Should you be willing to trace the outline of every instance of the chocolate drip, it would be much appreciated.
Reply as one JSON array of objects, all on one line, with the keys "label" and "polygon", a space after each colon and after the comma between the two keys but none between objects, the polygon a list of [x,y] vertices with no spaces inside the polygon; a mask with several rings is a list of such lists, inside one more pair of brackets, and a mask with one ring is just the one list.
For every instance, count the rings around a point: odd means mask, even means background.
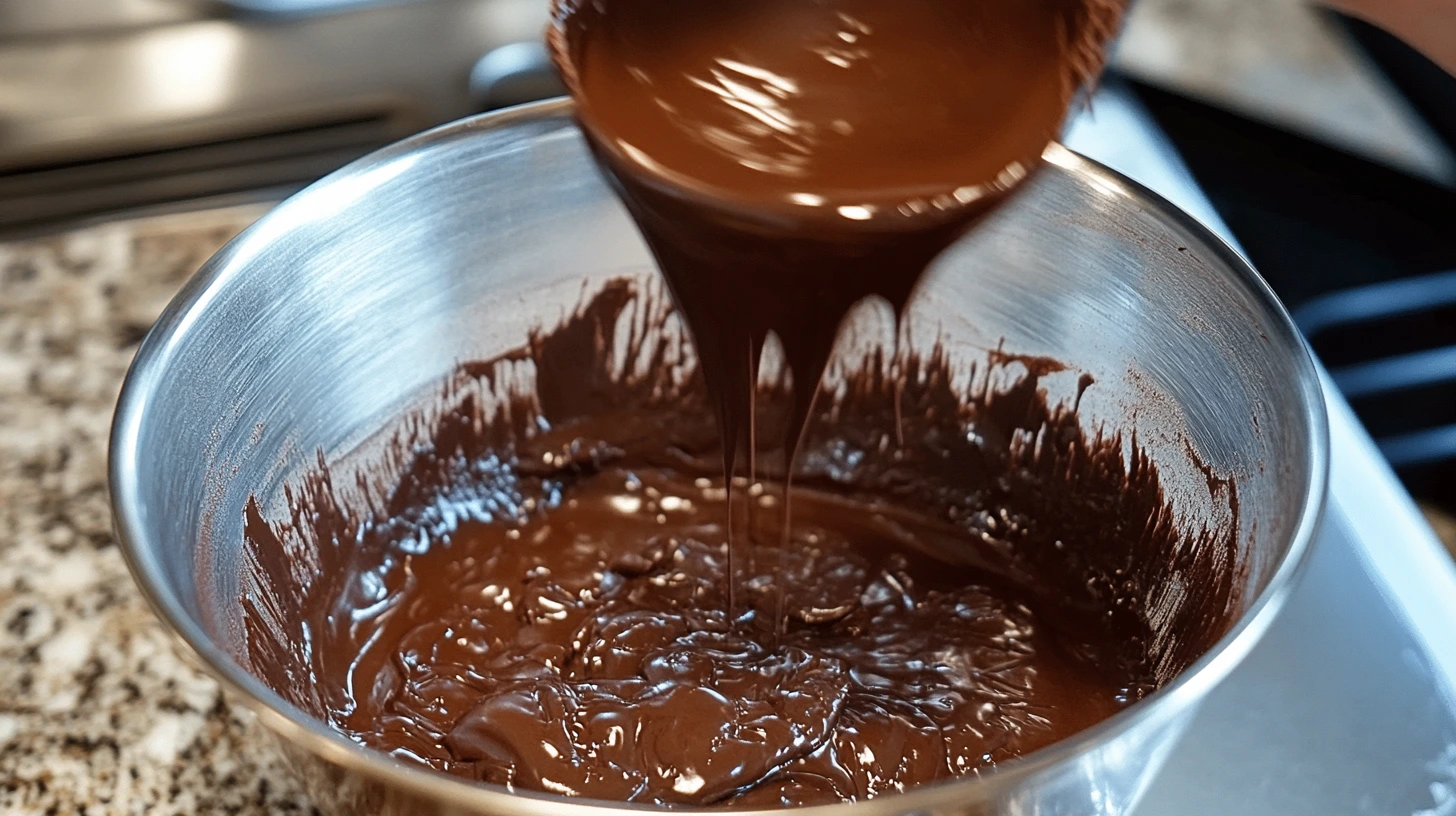
[{"label": "chocolate drip", "polygon": [[738,0],[727,4],[675,0],[557,0],[550,41],[592,147],[641,229],[692,332],[725,446],[725,473],[732,475],[739,449],[757,444],[748,438],[757,360],[770,332],[780,339],[794,380],[781,445],[790,454],[796,448],[841,322],[855,302],[880,295],[900,313],[928,264],[1034,169],[1058,130],[1077,89],[1097,73],[1123,4],[1109,0],[896,0]]}]

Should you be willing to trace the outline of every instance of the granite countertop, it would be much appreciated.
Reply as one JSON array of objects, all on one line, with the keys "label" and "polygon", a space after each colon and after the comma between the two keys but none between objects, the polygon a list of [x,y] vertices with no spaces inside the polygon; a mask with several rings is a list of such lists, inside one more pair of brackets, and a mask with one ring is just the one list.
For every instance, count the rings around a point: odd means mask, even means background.
[{"label": "granite countertop", "polygon": [[[135,588],[112,535],[105,481],[106,438],[119,384],[143,334],[183,282],[219,246],[264,210],[246,207],[111,223],[50,238],[0,245],[0,812],[10,814],[267,814],[311,811],[261,727],[198,668],[151,614]],[[1284,99],[1304,99],[1311,87],[1336,96],[1344,82],[1344,140],[1365,140],[1401,115],[1376,110],[1351,73],[1329,68],[1328,40],[1312,39],[1309,14],[1292,0],[1142,0],[1129,29],[1121,67],[1212,96],[1258,85],[1261,76],[1283,75],[1286,84],[1259,87]],[[1438,176],[1444,167],[1405,140],[1404,163]],[[1244,51],[1224,52],[1229,42],[1244,42]],[[1292,59],[1304,68],[1279,69]]]},{"label": "granite countertop", "polygon": [[106,439],[119,384],[144,332],[187,277],[217,248],[262,211],[250,208],[109,224],[45,240],[0,245],[0,812],[8,814],[268,814],[310,811],[260,727],[194,664],[144,605],[112,536],[105,480]]}]

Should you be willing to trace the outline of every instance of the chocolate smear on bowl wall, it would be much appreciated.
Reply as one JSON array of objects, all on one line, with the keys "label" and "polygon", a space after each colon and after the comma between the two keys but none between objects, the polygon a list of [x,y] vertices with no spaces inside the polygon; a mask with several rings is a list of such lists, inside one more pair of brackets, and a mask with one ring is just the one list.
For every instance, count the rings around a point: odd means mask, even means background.
[{"label": "chocolate smear on bowl wall", "polygon": [[[462,777],[518,788],[648,803],[768,807],[858,799],[982,770],[1076,733],[1167,683],[1226,633],[1238,607],[1237,527],[1180,524],[1165,496],[1156,464],[1119,434],[1084,429],[1072,395],[1054,402],[1042,387],[1044,362],[999,350],[980,360],[955,360],[941,347],[874,352],[839,366],[843,384],[815,402],[794,467],[795,523],[787,543],[781,533],[785,457],[770,441],[757,454],[766,483],[741,481],[737,491],[753,505],[738,521],[747,554],[735,561],[740,606],[728,613],[726,496],[720,474],[722,451],[703,379],[664,294],[621,279],[585,299],[568,318],[506,355],[461,366],[430,404],[403,419],[389,453],[350,479],[359,489],[340,491],[323,461],[287,491],[288,516],[269,520],[254,503],[246,517],[249,580],[244,594],[248,662],[274,689],[363,744]],[[754,400],[765,429],[783,422],[794,396],[783,372],[767,372]],[[904,426],[900,445],[892,432],[897,409]]]}]

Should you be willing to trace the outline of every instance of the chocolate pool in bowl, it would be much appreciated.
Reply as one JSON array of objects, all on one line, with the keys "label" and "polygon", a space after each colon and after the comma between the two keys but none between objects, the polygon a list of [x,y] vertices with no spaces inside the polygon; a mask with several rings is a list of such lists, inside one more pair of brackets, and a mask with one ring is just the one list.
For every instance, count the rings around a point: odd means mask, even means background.
[{"label": "chocolate pool in bowl", "polygon": [[[865,799],[941,779],[981,773],[1099,722],[1170,681],[1228,629],[1240,598],[1236,479],[1208,482],[1226,518],[1184,533],[1166,501],[1156,466],[1118,433],[1084,433],[1072,402],[1049,406],[1039,382],[1061,364],[993,355],[989,363],[958,365],[942,347],[889,359],[879,351],[845,363],[835,388],[818,401],[787,499],[781,483],[737,483],[747,507],[728,504],[713,413],[677,319],[641,281],[619,277],[592,293],[559,324],[504,355],[460,366],[436,401],[404,421],[377,460],[357,464],[361,496],[341,496],[334,466],[314,470],[293,486],[285,515],[270,523],[255,501],[246,508],[243,615],[249,668],[286,698],[370,747],[456,775],[515,788],[662,805],[791,806]],[[772,384],[758,393],[759,431],[777,441],[793,395]],[[760,472],[783,473],[782,450],[757,451]],[[729,600],[728,573],[736,562],[737,601]],[[729,517],[739,514],[731,561]]]},{"label": "chocolate pool in bowl", "polygon": [[[143,345],[123,393],[113,436],[112,481],[118,526],[136,576],[161,615],[284,741],[322,808],[336,812],[588,813],[627,807],[597,799],[757,808],[884,794],[823,809],[864,813],[1125,813],[1206,692],[1250,649],[1286,594],[1318,517],[1325,467],[1323,414],[1311,362],[1283,313],[1252,271],[1201,228],[1138,187],[1058,147],[1018,198],[936,263],[898,332],[883,305],[861,305],[844,337],[799,461],[793,541],[779,543],[781,462],[765,447],[750,510],[734,522],[757,541],[730,626],[721,593],[724,514],[715,436],[680,322],[668,311],[645,248],[596,172],[562,102],[460,122],[374,154],[291,199],[225,248],[182,293]],[[765,423],[784,390],[770,363],[760,391]]]}]

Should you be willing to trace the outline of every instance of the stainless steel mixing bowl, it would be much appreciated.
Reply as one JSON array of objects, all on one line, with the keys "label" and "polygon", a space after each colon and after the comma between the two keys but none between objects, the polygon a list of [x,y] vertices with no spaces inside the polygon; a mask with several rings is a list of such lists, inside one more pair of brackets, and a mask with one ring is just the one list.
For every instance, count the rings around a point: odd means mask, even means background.
[{"label": "stainless steel mixing bowl", "polygon": [[[628,808],[469,784],[364,749],[291,705],[242,668],[239,608],[243,506],[250,493],[268,501],[320,453],[336,461],[433,390],[458,361],[485,358],[519,345],[533,323],[554,323],[592,281],[653,273],[650,258],[628,218],[595,170],[565,102],[549,102],[463,121],[415,137],[354,163],[285,202],[217,254],[170,305],[138,352],[120,399],[111,442],[111,490],[119,535],[136,579],[159,615],[295,755],[319,805],[332,812],[585,815]],[[1127,813],[1204,696],[1259,640],[1291,588],[1318,522],[1326,478],[1326,428],[1318,380],[1305,346],[1269,289],[1243,260],[1202,227],[1155,195],[1093,162],[1053,146],[1046,167],[1013,202],[939,261],[909,313],[913,343],[940,337],[956,352],[980,356],[1003,341],[1009,351],[1064,359],[1098,379],[1081,406],[1085,423],[1135,430],[1161,469],[1172,500],[1187,523],[1218,522],[1222,512],[1188,447],[1215,473],[1236,475],[1242,507],[1239,544],[1246,564],[1241,616],[1217,646],[1174,682],[1094,729],[984,774],[864,802],[809,810],[840,816],[915,814],[1117,815]],[[1043,380],[1050,391],[1075,389],[1077,372]]]}]

